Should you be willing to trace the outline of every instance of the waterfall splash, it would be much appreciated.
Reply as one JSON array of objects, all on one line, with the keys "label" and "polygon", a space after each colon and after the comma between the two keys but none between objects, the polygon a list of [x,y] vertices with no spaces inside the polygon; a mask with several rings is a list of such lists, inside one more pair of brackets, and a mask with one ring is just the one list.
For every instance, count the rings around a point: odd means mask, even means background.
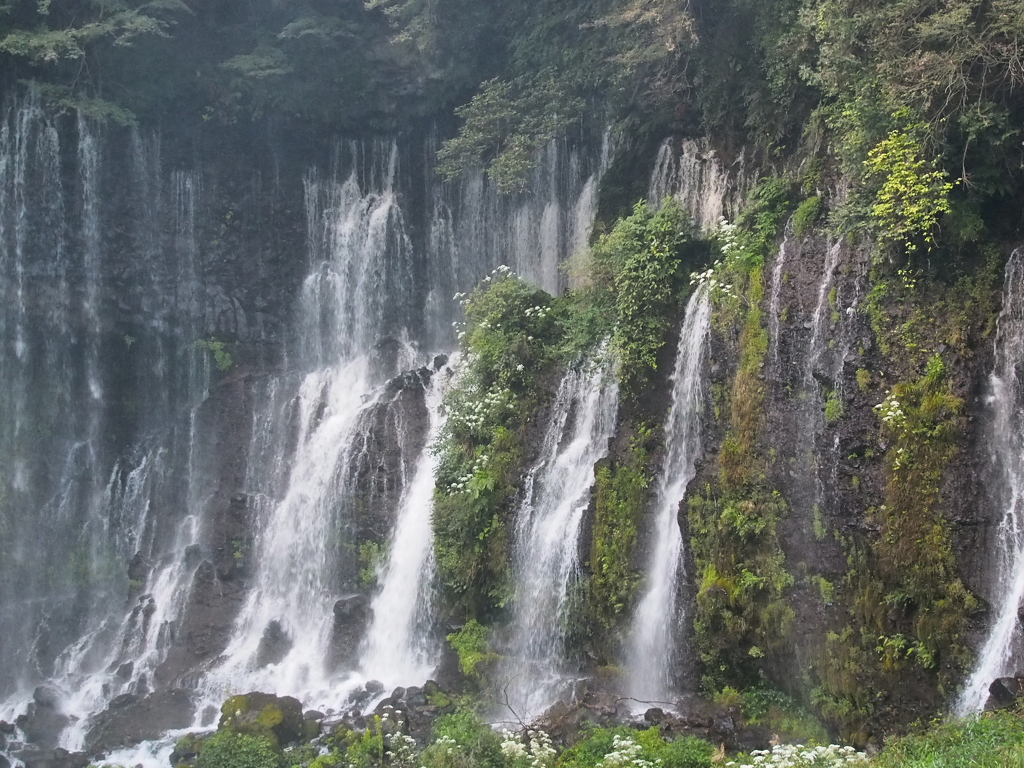
[{"label": "waterfall splash", "polygon": [[606,365],[591,364],[570,368],[559,385],[539,461],[528,474],[516,522],[516,598],[508,662],[499,674],[509,681],[505,689],[511,714],[525,722],[537,717],[556,701],[567,679],[564,643],[566,612],[570,604],[574,578],[579,575],[579,530],[590,500],[589,493],[595,481],[595,463],[607,454],[609,440],[613,434],[618,404],[618,389]]},{"label": "waterfall splash", "polygon": [[1017,250],[1011,257],[1006,267],[1003,300],[995,343],[995,365],[989,380],[991,417],[990,448],[992,460],[1003,476],[998,500],[1004,512],[996,534],[996,583],[992,592],[998,605],[995,621],[979,655],[978,663],[956,706],[956,713],[962,716],[980,711],[986,702],[989,686],[996,678],[1016,672],[1013,665],[1020,647],[1019,612],[1024,596],[1024,379],[1024,252]]},{"label": "waterfall splash", "polygon": [[672,380],[673,384],[672,403],[665,430],[666,456],[657,480],[654,507],[653,549],[646,571],[644,592],[632,620],[632,634],[626,657],[627,689],[631,697],[642,702],[668,702],[673,692],[672,671],[677,632],[683,620],[677,600],[677,591],[682,569],[683,539],[678,520],[680,505],[696,470],[696,464],[701,452],[701,415],[705,406],[705,381],[703,365],[710,325],[711,304],[705,288],[701,287],[691,295],[681,331]]}]

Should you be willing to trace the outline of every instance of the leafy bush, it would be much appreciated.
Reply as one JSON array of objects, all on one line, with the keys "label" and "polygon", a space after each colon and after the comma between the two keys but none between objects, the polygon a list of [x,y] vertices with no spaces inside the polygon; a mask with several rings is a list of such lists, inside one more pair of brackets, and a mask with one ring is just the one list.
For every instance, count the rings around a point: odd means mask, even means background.
[{"label": "leafy bush", "polygon": [[433,724],[433,740],[420,755],[420,764],[425,768],[504,768],[504,762],[500,747],[500,737],[486,724],[482,722],[472,713],[461,711],[440,718]]},{"label": "leafy bush", "polygon": [[220,730],[201,743],[196,766],[200,768],[281,768],[283,762],[271,738],[267,737],[234,732],[229,730]]},{"label": "leafy bush", "polygon": [[487,639],[488,634],[486,629],[475,620],[470,620],[457,632],[447,635],[446,639],[458,655],[460,669],[463,675],[471,679],[479,679],[478,665],[498,658],[489,649]]},{"label": "leafy bush", "polygon": [[822,208],[821,199],[815,196],[805,199],[796,209],[792,217],[793,231],[798,237],[808,233],[821,214]]},{"label": "leafy bush", "polygon": [[613,294],[616,322],[612,337],[612,349],[618,360],[620,383],[627,397],[636,397],[656,365],[656,355],[664,343],[672,311],[678,308],[684,272],[681,261],[684,245],[692,239],[692,232],[679,205],[671,202],[654,213],[643,203],[638,203],[630,216],[619,220],[610,233],[601,237],[592,249],[591,275],[596,288]]},{"label": "leafy bush", "polygon": [[879,183],[871,211],[875,233],[882,242],[902,245],[907,251],[915,250],[920,239],[930,247],[933,240],[932,232],[942,214],[949,212],[950,206],[948,196],[954,185],[945,181],[946,174],[925,158],[920,144],[906,131],[892,131],[869,152],[865,163],[868,181],[878,179]]}]

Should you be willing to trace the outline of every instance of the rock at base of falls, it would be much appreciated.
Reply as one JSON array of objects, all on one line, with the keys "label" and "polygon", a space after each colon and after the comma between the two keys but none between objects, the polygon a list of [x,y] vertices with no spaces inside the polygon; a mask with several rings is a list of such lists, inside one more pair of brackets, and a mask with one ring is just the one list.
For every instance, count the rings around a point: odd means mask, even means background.
[{"label": "rock at base of falls", "polygon": [[98,757],[112,750],[159,738],[167,731],[187,727],[193,722],[194,704],[190,692],[180,689],[165,689],[142,698],[129,693],[116,697],[104,711],[97,715],[86,737],[86,752],[91,757]]},{"label": "rock at base of falls", "polygon": [[1014,676],[998,678],[989,685],[989,697],[984,707],[985,711],[1008,709],[1024,699],[1024,673],[1018,671]]},{"label": "rock at base of falls", "polygon": [[229,729],[241,732],[270,732],[275,736],[279,744],[284,745],[301,740],[306,733],[306,729],[302,706],[298,699],[288,696],[278,696],[258,691],[229,698],[222,704],[219,729]]}]

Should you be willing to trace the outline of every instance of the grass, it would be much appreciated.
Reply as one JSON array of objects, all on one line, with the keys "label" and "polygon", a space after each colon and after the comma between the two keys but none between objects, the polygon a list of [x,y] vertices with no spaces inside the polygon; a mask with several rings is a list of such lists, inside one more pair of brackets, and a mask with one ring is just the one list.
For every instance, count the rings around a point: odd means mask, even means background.
[{"label": "grass", "polygon": [[982,714],[969,719],[938,724],[924,733],[902,737],[888,741],[884,749],[871,763],[872,768],[1024,768],[1024,715],[1018,710]]}]

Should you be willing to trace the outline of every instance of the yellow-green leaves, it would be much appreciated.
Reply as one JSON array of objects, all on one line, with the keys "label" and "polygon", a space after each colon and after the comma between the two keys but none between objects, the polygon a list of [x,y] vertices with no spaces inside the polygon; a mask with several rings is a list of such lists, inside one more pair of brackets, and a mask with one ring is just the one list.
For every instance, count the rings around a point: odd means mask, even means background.
[{"label": "yellow-green leaves", "polygon": [[933,241],[933,232],[940,216],[950,210],[948,195],[954,185],[946,180],[945,172],[937,168],[934,162],[926,159],[919,143],[906,132],[893,130],[871,150],[865,163],[867,179],[880,181],[871,210],[871,214],[877,235],[883,243],[902,245],[907,251],[914,251],[921,240],[930,248]]}]

